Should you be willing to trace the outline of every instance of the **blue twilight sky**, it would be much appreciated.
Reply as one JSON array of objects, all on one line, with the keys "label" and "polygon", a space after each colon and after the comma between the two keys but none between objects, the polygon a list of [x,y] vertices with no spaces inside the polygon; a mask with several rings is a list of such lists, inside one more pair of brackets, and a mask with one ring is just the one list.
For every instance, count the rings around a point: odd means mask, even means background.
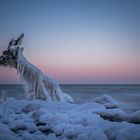
[{"label": "blue twilight sky", "polygon": [[[9,41],[12,37],[16,37],[24,31],[25,35],[23,46],[25,49],[24,53],[28,60],[39,67],[43,72],[63,83],[89,83],[93,84],[102,83],[140,83],[140,0],[0,0],[0,51],[7,47]],[[19,81],[15,70],[11,69],[0,67],[0,83],[18,83]]]}]

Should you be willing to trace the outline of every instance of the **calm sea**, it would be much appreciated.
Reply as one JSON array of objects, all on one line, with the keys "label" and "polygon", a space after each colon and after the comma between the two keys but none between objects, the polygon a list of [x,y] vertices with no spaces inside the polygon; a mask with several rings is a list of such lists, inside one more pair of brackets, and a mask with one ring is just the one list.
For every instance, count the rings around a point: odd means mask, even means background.
[{"label": "calm sea", "polygon": [[[140,109],[140,85],[61,85],[62,90],[67,93],[71,95],[75,101],[75,103],[81,104],[83,103],[92,102],[95,97],[100,96],[104,94],[108,94],[119,102],[122,109],[129,113],[129,112],[133,112],[139,109]],[[24,87],[21,85],[0,85],[0,98],[2,95],[2,91],[4,91],[4,89],[7,93],[6,96],[10,97],[14,97],[18,99],[22,99],[25,98]]]}]

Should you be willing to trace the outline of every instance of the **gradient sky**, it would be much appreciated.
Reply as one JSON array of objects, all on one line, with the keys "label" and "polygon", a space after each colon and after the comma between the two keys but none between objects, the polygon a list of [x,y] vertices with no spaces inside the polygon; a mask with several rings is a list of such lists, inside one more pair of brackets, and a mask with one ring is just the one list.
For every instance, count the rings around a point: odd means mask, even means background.
[{"label": "gradient sky", "polygon": [[[31,62],[40,68],[43,72],[57,80],[61,83],[100,84],[105,84],[112,83],[118,84],[125,83],[140,84],[140,0],[0,0],[0,52],[6,48],[11,38],[16,37],[23,32],[26,34],[22,45],[25,49],[24,54],[28,59]],[[14,69],[0,67],[0,83],[20,83]]]}]

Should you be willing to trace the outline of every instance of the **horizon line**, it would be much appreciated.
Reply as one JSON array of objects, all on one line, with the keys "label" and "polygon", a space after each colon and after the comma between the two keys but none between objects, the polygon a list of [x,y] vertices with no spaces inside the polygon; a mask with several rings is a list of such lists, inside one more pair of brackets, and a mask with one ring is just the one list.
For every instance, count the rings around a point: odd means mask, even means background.
[{"label": "horizon line", "polygon": [[[140,86],[140,82],[139,84],[135,83],[137,84],[133,83],[128,83],[116,84],[118,83],[113,84],[109,83],[105,84],[100,83],[102,84],[96,83],[98,84],[90,84],[84,83],[86,84],[81,83],[83,84],[77,83],[63,83],[59,84],[61,86],[65,85],[69,85],[74,86],[74,85],[76,86],[80,86],[84,85],[82,86],[86,85],[90,85],[93,86],[91,85],[96,86],[103,86],[101,85],[106,86],[126,86],[124,85],[129,86]],[[11,84],[7,84],[3,83],[5,84],[0,83],[0,85],[21,85],[22,86],[23,85],[24,87],[24,84],[14,84],[16,83]]]}]

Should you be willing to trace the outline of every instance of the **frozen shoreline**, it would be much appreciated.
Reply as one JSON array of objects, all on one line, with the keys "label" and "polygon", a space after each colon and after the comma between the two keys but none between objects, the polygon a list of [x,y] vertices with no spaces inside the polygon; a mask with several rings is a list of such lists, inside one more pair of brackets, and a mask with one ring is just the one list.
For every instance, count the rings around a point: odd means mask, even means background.
[{"label": "frozen shoreline", "polygon": [[140,111],[129,115],[124,112],[119,108],[119,104],[113,99],[109,95],[104,95],[101,97],[95,98],[93,102],[82,104],[71,104],[63,102],[44,101],[38,100],[18,100],[13,98],[9,98],[5,101],[1,100],[0,103],[1,107],[0,112],[0,139],[3,140],[7,139],[8,140],[18,140],[22,139],[24,140],[28,139],[35,140],[39,139],[43,140],[47,139],[48,140],[79,140],[91,140],[95,139],[96,140],[122,140],[129,139],[136,140],[140,139],[140,133],[139,135],[140,127]]},{"label": "frozen shoreline", "polygon": [[[120,108],[124,111],[130,114],[140,109],[140,85],[61,85],[62,90],[67,93],[74,99],[75,103],[80,104],[91,102],[92,102],[94,98],[102,96],[103,94],[107,94],[111,96],[113,98],[117,100],[118,103],[119,101]],[[7,91],[7,96],[9,97],[13,97],[19,99],[25,99],[24,90],[21,85],[0,85],[0,94],[2,89],[3,89]],[[0,95],[1,97],[1,93]]]}]

